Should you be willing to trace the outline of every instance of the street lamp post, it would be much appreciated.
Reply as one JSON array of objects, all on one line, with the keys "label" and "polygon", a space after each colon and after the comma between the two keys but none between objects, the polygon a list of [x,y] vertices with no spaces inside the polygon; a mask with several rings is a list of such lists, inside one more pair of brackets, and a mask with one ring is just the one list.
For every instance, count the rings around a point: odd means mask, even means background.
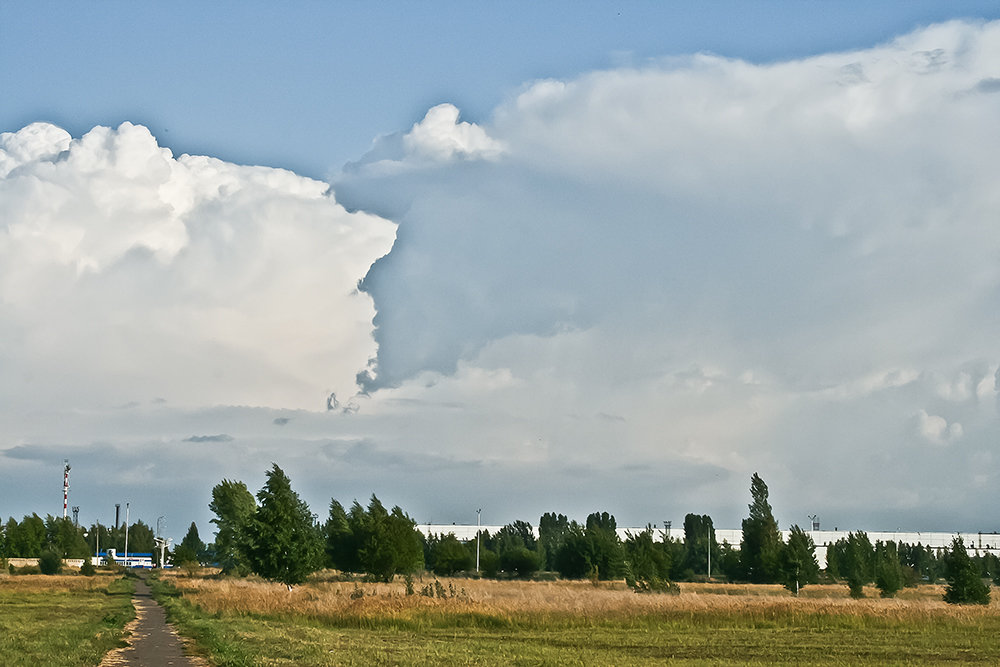
[{"label": "street lamp post", "polygon": [[126,570],[129,566],[128,553],[128,541],[129,507],[130,503],[126,501],[126,510],[125,533],[125,553],[124,555],[125,559],[124,561]]},{"label": "street lamp post", "polygon": [[712,540],[712,528],[713,527],[709,526],[708,537],[708,580],[711,581],[711,562]]},{"label": "street lamp post", "polygon": [[477,511],[477,534],[476,557],[476,569],[477,575],[480,571],[480,552],[481,530],[481,507]]}]

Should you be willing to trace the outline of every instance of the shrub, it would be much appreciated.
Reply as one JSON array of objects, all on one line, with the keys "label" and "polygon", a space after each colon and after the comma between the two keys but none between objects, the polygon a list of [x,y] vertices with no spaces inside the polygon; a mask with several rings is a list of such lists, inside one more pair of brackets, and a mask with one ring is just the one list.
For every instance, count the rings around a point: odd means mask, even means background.
[{"label": "shrub", "polygon": [[515,547],[502,553],[500,557],[500,566],[503,571],[513,574],[520,578],[528,578],[540,568],[540,559],[538,553],[523,547]]},{"label": "shrub", "polygon": [[97,570],[89,558],[84,560],[84,562],[80,569],[80,573],[85,576],[94,576]]},{"label": "shrub", "polygon": [[51,550],[46,550],[41,555],[39,559],[39,569],[42,574],[49,575],[60,574],[62,567],[62,558],[60,554]]}]

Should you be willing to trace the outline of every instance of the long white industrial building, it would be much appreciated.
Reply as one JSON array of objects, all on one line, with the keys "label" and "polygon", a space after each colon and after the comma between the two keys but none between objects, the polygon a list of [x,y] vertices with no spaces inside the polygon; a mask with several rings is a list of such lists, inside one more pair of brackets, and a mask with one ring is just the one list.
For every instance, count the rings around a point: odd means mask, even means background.
[{"label": "long white industrial building", "polygon": [[[956,537],[961,537],[971,556],[991,553],[1000,557],[1000,533],[918,532],[876,531],[865,531],[872,545],[877,541],[927,545],[938,551],[949,548]],[[477,532],[477,525],[453,524],[418,524],[417,528],[425,535],[440,535],[454,534],[461,541],[475,540]],[[852,531],[840,530],[806,530],[816,546],[816,556],[821,567],[825,567],[827,547],[844,538]],[[742,540],[742,529],[715,529],[717,543],[727,542],[737,548]],[[666,534],[675,539],[683,539],[683,529],[671,529],[655,528],[656,538],[661,540]],[[644,531],[644,527],[620,527],[616,529],[620,538],[625,539],[628,534],[636,534]],[[503,526],[483,525],[478,528],[492,535],[501,530]],[[783,539],[787,541],[790,531],[781,531]],[[539,530],[534,526],[533,533],[537,538]]]}]

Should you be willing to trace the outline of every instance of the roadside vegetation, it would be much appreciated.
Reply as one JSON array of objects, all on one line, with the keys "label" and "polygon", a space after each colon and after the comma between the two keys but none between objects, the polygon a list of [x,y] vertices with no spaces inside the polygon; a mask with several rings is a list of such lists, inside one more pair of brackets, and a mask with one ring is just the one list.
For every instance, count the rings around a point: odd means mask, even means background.
[{"label": "roadside vegetation", "polygon": [[6,667],[36,667],[40,665],[97,665],[107,651],[122,644],[125,624],[135,616],[131,602],[132,583],[116,575],[100,574],[93,576],[65,575],[33,575],[13,576],[0,574],[0,662]]}]

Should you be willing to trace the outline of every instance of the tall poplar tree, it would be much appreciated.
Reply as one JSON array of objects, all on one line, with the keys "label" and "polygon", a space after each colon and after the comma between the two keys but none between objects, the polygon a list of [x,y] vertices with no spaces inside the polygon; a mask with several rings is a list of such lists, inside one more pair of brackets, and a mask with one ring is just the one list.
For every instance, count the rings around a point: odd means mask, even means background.
[{"label": "tall poplar tree", "polygon": [[752,476],[750,489],[752,501],[749,505],[749,517],[742,522],[741,561],[741,568],[746,579],[754,583],[771,583],[778,580],[780,573],[779,559],[782,545],[782,539],[768,499],[768,487],[756,471]]},{"label": "tall poplar tree", "polygon": [[254,497],[243,482],[224,479],[213,488],[210,508],[217,517],[211,520],[218,528],[215,539],[215,556],[224,573],[246,575],[251,571],[245,553],[243,535],[253,517],[256,507]]}]

